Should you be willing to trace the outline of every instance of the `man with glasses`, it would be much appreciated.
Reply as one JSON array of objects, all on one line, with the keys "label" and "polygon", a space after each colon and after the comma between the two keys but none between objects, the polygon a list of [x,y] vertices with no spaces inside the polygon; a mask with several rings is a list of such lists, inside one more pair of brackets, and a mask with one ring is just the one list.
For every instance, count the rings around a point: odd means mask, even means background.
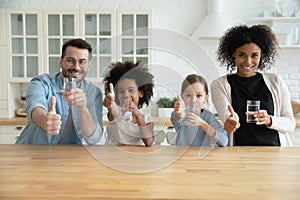
[{"label": "man with glasses", "polygon": [[[33,78],[29,85],[26,96],[26,111],[28,119],[28,123],[22,132],[16,143],[35,144],[82,144],[83,140],[88,144],[94,144],[98,143],[103,133],[102,116],[102,103],[103,95],[101,90],[89,81],[85,79],[87,73],[89,69],[92,56],[92,50],[91,45],[84,40],[80,39],[72,39],[63,44],[62,51],[60,61],[60,65],[61,71],[54,75],[43,74]],[[64,78],[75,78],[77,87],[64,91]]]}]

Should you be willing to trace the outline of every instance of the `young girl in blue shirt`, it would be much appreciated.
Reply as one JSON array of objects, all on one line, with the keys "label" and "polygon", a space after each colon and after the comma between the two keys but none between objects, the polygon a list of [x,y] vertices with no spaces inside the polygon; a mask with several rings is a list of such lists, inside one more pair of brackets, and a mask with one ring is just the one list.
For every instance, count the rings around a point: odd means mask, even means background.
[{"label": "young girl in blue shirt", "polygon": [[[191,74],[186,77],[183,82],[181,88],[181,94],[178,98],[174,105],[174,110],[171,115],[171,121],[175,128],[177,134],[176,141],[176,145],[193,146],[227,146],[228,142],[228,138],[227,133],[223,128],[222,124],[217,120],[214,114],[204,108],[205,103],[207,103],[209,95],[208,94],[208,88],[207,84],[205,80],[201,75]],[[191,110],[185,110],[188,106],[194,108]]]}]

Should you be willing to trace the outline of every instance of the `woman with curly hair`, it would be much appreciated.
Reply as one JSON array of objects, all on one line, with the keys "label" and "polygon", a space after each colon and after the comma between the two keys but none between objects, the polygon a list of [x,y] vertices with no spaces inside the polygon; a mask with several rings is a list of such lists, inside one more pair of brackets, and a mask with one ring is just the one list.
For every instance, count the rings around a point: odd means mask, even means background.
[{"label": "woman with curly hair", "polygon": [[[229,144],[240,146],[245,145],[268,146],[288,146],[292,145],[288,132],[292,132],[295,128],[295,119],[293,115],[289,90],[281,77],[271,73],[262,73],[264,69],[271,68],[275,61],[277,54],[277,41],[275,36],[271,29],[265,25],[255,25],[251,26],[242,25],[233,27],[227,31],[220,41],[217,53],[217,58],[220,63],[228,69],[231,73],[214,80],[211,85],[212,101],[224,125],[224,129],[230,134],[231,138]],[[260,100],[260,110],[253,112],[246,112],[246,104],[247,100]],[[257,123],[246,123],[246,114],[252,114]],[[236,73],[232,73],[235,69]]]},{"label": "woman with curly hair", "polygon": [[106,95],[102,104],[108,109],[107,117],[108,116],[109,123],[107,127],[106,144],[123,145],[139,145],[152,146],[154,138],[153,133],[154,123],[149,113],[143,113],[141,109],[145,103],[148,107],[150,99],[153,95],[153,75],[149,73],[147,68],[143,67],[140,62],[134,63],[130,61],[120,62],[113,63],[109,72],[104,80]]}]

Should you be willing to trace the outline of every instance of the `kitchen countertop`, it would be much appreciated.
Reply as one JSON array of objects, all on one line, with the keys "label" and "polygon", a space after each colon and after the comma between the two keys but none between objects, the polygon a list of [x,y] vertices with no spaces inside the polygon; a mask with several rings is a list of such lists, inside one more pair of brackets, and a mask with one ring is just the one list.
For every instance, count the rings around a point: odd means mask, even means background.
[{"label": "kitchen countertop", "polygon": [[[26,125],[27,122],[27,118],[25,117],[15,117],[13,118],[0,118],[0,125]],[[160,126],[172,126],[172,124],[169,119],[170,118],[165,118],[153,117],[155,124],[155,125]],[[300,116],[296,116],[296,127],[300,127]],[[103,121],[103,125],[105,126],[107,125],[107,121]]]},{"label": "kitchen countertop", "polygon": [[0,125],[26,125],[27,121],[27,118],[25,117],[14,117],[12,118],[0,118]]},{"label": "kitchen countertop", "polygon": [[50,199],[54,200],[65,199],[170,199],[283,199],[299,199],[300,179],[300,147],[216,147],[212,148],[176,146],[172,145],[167,146],[153,145],[152,147],[134,146],[90,145],[85,146],[79,145],[0,145],[1,174],[0,185],[2,199],[20,199],[24,200],[41,199]]},{"label": "kitchen countertop", "polygon": [[[27,121],[27,118],[25,117],[14,117],[12,118],[0,118],[0,125],[26,125]],[[156,126],[172,126],[172,124],[169,119],[170,118],[165,118],[153,117],[153,119],[155,123]],[[108,122],[109,121],[103,121],[103,125],[106,126]]]}]

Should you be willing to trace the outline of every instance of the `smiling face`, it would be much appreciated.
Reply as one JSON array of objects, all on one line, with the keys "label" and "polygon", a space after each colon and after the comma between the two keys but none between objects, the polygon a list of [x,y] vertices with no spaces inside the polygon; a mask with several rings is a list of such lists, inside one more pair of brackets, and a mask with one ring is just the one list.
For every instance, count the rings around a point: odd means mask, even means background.
[{"label": "smiling face", "polygon": [[255,75],[256,74],[256,70],[259,65],[261,58],[261,50],[259,46],[254,43],[250,43],[248,44],[244,44],[244,45],[237,48],[233,54],[234,60],[235,60],[235,64],[237,67],[237,75],[243,77],[250,77]]},{"label": "smiling face", "polygon": [[60,59],[60,66],[62,70],[63,77],[72,77],[76,78],[76,82],[78,83],[82,81],[85,77],[88,71],[90,65],[89,56],[89,51],[86,49],[80,49],[72,46],[68,46],[66,49],[64,57]]},{"label": "smiling face", "polygon": [[135,80],[134,79],[130,79],[124,78],[125,79],[121,79],[118,83],[118,94],[117,94],[119,101],[120,102],[125,99],[131,98],[132,102],[133,101],[137,106],[139,102],[139,98],[143,96],[143,94],[142,92],[138,90],[138,87]]}]

